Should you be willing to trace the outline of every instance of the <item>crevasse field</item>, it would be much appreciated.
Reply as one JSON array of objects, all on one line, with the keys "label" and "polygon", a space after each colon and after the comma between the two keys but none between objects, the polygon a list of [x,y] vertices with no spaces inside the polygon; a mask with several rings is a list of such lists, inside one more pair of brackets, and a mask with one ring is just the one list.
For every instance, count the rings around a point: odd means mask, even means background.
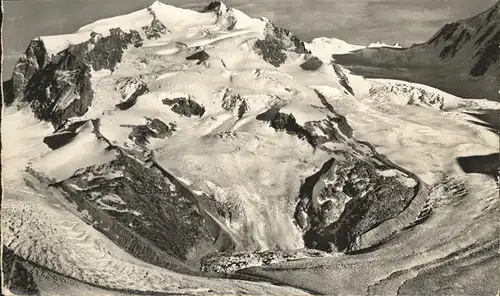
[{"label": "crevasse field", "polygon": [[[498,291],[498,222],[500,215],[497,180],[486,174],[465,172],[456,159],[498,153],[499,135],[478,124],[471,114],[481,109],[500,110],[500,103],[476,98],[463,99],[425,85],[390,79],[367,79],[353,74],[330,59],[332,54],[344,54],[366,47],[322,37],[302,44],[292,34],[278,30],[267,18],[252,18],[221,3],[202,13],[156,2],[149,8],[89,24],[73,34],[39,37],[47,64],[28,52],[16,67],[13,78],[24,94],[3,110],[2,130],[3,198],[1,215],[4,253],[11,276],[5,279],[3,291],[4,295],[27,295],[30,290],[42,295],[301,295],[306,294],[353,295],[492,295]],[[138,32],[141,46],[104,47],[110,52],[105,65],[90,67],[91,103],[86,105],[77,70],[69,69],[80,51],[91,52],[116,28],[124,32]],[[53,82],[39,81],[40,89],[30,83],[25,64],[39,71],[54,66]],[[110,67],[112,55],[123,49],[117,64]],[[358,208],[367,207],[361,214],[354,214]],[[368,47],[388,46],[375,43]],[[339,235],[346,232],[347,242]]]}]

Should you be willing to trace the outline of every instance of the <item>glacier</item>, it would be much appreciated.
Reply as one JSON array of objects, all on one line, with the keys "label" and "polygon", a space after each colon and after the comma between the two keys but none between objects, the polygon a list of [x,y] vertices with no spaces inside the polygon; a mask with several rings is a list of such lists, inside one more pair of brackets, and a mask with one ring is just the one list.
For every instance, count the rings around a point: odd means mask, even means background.
[{"label": "glacier", "polygon": [[[6,275],[2,292],[7,295],[178,295],[226,295],[230,294],[271,295],[325,294],[330,295],[479,295],[495,293],[499,260],[497,248],[500,211],[497,180],[488,174],[465,172],[457,160],[498,153],[498,134],[478,124],[472,113],[485,109],[500,110],[500,103],[480,96],[466,98],[417,82],[359,75],[353,65],[342,63],[345,56],[369,56],[407,49],[378,43],[362,46],[323,36],[308,43],[265,18],[253,18],[218,1],[210,3],[201,13],[156,2],[141,11],[94,22],[69,35],[43,36],[32,41],[16,66],[10,84],[4,84],[2,172],[4,194],[2,204],[3,267]],[[498,4],[486,16],[489,22],[498,15]],[[489,78],[497,67],[488,70]]]}]

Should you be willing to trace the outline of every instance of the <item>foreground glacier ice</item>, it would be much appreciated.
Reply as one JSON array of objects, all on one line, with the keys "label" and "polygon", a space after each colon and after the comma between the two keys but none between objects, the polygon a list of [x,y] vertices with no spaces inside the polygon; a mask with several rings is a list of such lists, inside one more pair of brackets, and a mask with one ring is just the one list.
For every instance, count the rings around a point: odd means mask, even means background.
[{"label": "foreground glacier ice", "polygon": [[12,106],[5,108],[2,128],[4,193],[2,216],[4,254],[12,276],[7,282],[5,293],[39,292],[46,295],[183,294],[253,294],[295,295],[311,293],[338,294],[481,294],[494,292],[498,259],[496,248],[499,214],[497,185],[491,176],[464,172],[455,159],[498,153],[498,135],[470,122],[473,117],[461,111],[474,111],[483,105],[498,109],[498,102],[462,99],[423,85],[382,79],[371,80],[356,76],[331,61],[330,54],[362,48],[334,39],[319,38],[308,44],[265,19],[253,19],[216,1],[200,13],[155,2],[147,9],[90,24],[71,35],[42,37],[33,41],[13,72]]}]

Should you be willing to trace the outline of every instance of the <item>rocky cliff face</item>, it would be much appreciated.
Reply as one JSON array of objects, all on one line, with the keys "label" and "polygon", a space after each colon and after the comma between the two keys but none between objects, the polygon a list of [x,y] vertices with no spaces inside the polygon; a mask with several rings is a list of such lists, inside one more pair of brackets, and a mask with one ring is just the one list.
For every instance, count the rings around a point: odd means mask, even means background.
[{"label": "rocky cliff face", "polygon": [[[354,157],[346,155],[346,160],[340,161],[333,159],[327,162],[320,171],[307,179],[301,189],[300,199],[295,216],[300,226],[306,230],[304,238],[307,247],[328,251],[349,251],[356,242],[356,238],[379,225],[383,222],[393,218],[400,214],[412,200],[417,190],[410,185],[406,185],[398,174],[393,174],[388,167],[375,163],[357,161]],[[392,175],[388,175],[385,171],[389,171]]]},{"label": "rocky cliff face", "polygon": [[286,61],[287,57],[286,52],[292,52],[300,54],[305,53],[311,53],[305,48],[305,44],[298,37],[288,30],[278,27],[271,22],[267,22],[264,32],[265,40],[259,40],[255,43],[254,48],[258,53],[262,55],[264,60],[276,67],[278,67]]},{"label": "rocky cliff face", "polygon": [[[124,53],[129,47],[141,47],[144,43],[139,31],[133,30],[126,32],[117,27],[109,30],[109,34],[105,35],[94,32],[89,33],[88,40],[81,43],[71,44],[65,49],[50,56],[42,39],[32,41],[25,52],[16,65],[11,81],[6,84],[10,91],[6,99],[7,105],[17,102],[30,105],[36,116],[40,119],[50,122],[56,127],[64,123],[68,118],[83,116],[92,104],[93,96],[93,91],[91,83],[91,71],[109,70],[113,72],[121,61]],[[157,38],[162,34],[166,33],[166,28],[154,15],[150,26],[141,28],[148,39]],[[143,86],[135,96],[142,94],[148,88]]]},{"label": "rocky cliff face", "polygon": [[475,77],[483,76],[488,73],[492,75],[499,75],[500,67],[497,65],[500,58],[500,2],[497,2],[492,8],[472,18],[447,24],[439,31],[427,42],[423,46],[431,48],[437,52],[441,60],[452,63],[458,63],[458,61],[468,64],[470,69],[469,74]]}]

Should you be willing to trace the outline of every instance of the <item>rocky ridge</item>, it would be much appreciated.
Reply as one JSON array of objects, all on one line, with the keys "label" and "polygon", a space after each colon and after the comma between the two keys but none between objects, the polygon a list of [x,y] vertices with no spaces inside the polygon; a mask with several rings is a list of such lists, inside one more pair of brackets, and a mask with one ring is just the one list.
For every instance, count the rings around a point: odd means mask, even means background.
[{"label": "rocky ridge", "polygon": [[406,48],[378,47],[363,48],[353,52],[334,56],[335,60],[355,72],[371,78],[386,78],[401,79],[433,86],[460,97],[477,98],[485,98],[498,101],[499,97],[498,88],[494,85],[499,85],[500,73],[500,15],[500,2],[497,2],[489,9],[473,17],[445,24],[439,31],[426,42]]}]

